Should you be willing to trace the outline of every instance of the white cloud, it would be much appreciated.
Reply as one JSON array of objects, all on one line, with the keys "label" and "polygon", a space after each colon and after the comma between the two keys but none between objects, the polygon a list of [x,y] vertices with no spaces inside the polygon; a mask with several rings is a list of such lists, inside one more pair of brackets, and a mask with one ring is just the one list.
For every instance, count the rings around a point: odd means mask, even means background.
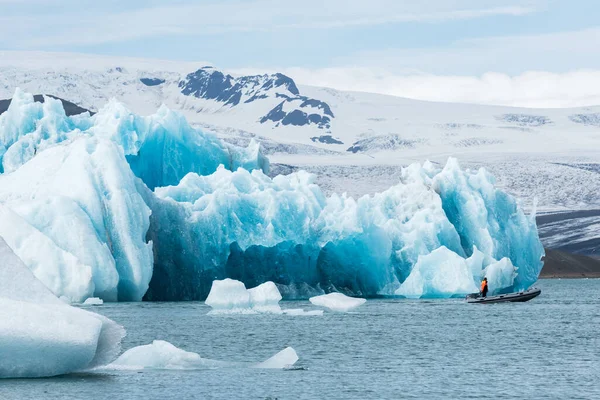
[{"label": "white cloud", "polygon": [[[595,49],[600,41],[600,28],[591,28],[578,31],[534,35],[495,37],[457,41],[453,45],[443,48],[399,49],[357,53],[338,60],[337,67],[325,68],[270,68],[289,75],[302,84],[330,87],[345,90],[379,93],[425,100],[535,107],[569,107],[589,105],[600,105],[600,53]],[[241,72],[258,72],[258,68],[251,68]]]},{"label": "white cloud", "polygon": [[600,54],[597,50],[597,45],[600,41],[600,26],[581,30],[532,35],[506,36],[459,40],[447,46],[438,48],[390,49],[356,53],[337,60],[337,65],[347,65],[385,68],[396,72],[403,69],[409,69],[442,75],[474,75],[493,70],[497,70],[514,75],[530,70],[541,70],[564,71],[583,68],[600,69]]},{"label": "white cloud", "polygon": [[[515,76],[499,73],[491,72],[478,76],[461,76],[422,74],[396,74],[380,69],[356,67],[316,69],[292,68],[278,70],[292,77],[300,84],[329,87],[341,90],[370,92],[430,101],[470,103],[541,108],[555,108],[600,105],[600,70],[577,70],[565,73],[554,73],[539,71],[531,71]],[[254,73],[259,71],[251,69],[235,70],[236,73]]]},{"label": "white cloud", "polygon": [[11,47],[24,47],[29,48],[54,45],[86,45],[115,42],[164,35],[208,35],[229,32],[262,31],[275,31],[285,29],[333,28],[361,25],[377,25],[404,22],[437,22],[460,19],[471,19],[499,15],[521,16],[534,12],[543,0],[516,0],[511,4],[498,0],[433,0],[426,2],[417,2],[410,0],[379,0],[359,1],[333,0],[305,0],[301,2],[283,2],[276,0],[260,0],[244,1],[237,0],[201,3],[187,2],[172,5],[120,10],[111,1],[105,9],[87,10],[72,2],[74,7],[66,7],[63,3],[61,12],[53,13],[51,8],[45,13],[31,14],[28,6],[23,13],[13,13],[0,18],[0,40],[10,41]]}]

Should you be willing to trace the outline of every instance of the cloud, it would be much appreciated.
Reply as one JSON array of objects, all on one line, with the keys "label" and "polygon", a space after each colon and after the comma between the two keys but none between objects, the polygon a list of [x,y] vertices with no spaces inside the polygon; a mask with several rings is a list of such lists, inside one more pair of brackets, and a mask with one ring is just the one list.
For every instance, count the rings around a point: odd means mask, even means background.
[{"label": "cloud", "polygon": [[61,4],[60,12],[53,12],[54,7],[49,7],[47,12],[30,13],[30,7],[23,8],[22,12],[14,11],[0,18],[0,44],[3,39],[14,48],[30,48],[63,45],[89,45],[124,41],[142,38],[169,35],[212,35],[230,32],[273,31],[288,29],[328,29],[352,26],[368,26],[407,22],[423,22],[432,23],[450,20],[465,20],[500,15],[521,16],[535,12],[541,0],[516,0],[512,5],[500,0],[433,0],[426,2],[391,0],[352,1],[340,0],[308,0],[284,3],[275,0],[227,1],[197,3],[189,1],[165,6],[166,2],[153,2],[156,6],[123,7],[110,0],[104,9],[97,5],[89,10],[70,0]]},{"label": "cloud", "polygon": [[[329,87],[341,90],[377,93],[430,101],[470,103],[540,108],[556,108],[600,105],[600,70],[579,70],[563,73],[553,73],[541,71],[530,71],[512,77],[503,73],[490,72],[477,76],[462,76],[423,74],[395,74],[382,69],[355,67],[317,69],[291,68],[280,70],[302,84]],[[252,73],[258,71],[250,69],[235,70],[236,73]]]},{"label": "cloud", "polygon": [[441,75],[457,74],[462,75],[478,75],[487,71],[496,70],[515,75],[531,70],[566,71],[585,68],[600,69],[600,54],[593,45],[600,42],[600,26],[580,30],[530,35],[488,37],[473,39],[461,39],[443,47],[407,49],[403,48],[360,52],[346,56],[337,60],[337,65],[348,65],[386,68],[393,71],[411,69]]},{"label": "cloud", "polygon": [[[495,37],[460,40],[444,48],[390,49],[357,53],[338,59],[334,68],[269,68],[288,74],[302,84],[329,87],[344,90],[372,92],[424,100],[534,107],[569,107],[591,105],[600,105],[600,54],[595,50],[594,43],[600,43],[600,27],[580,30],[533,35]],[[235,72],[258,72],[259,68],[247,68]]]}]

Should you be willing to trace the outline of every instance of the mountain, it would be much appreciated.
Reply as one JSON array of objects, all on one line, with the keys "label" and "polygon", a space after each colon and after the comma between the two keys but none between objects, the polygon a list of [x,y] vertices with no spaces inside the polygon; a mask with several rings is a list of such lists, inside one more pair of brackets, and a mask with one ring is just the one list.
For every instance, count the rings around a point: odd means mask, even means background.
[{"label": "mountain", "polygon": [[441,164],[450,156],[456,156],[466,168],[484,167],[496,177],[498,185],[517,197],[526,210],[536,210],[545,217],[539,220],[544,244],[586,254],[598,250],[600,220],[596,210],[600,210],[600,164],[597,156],[600,143],[600,106],[565,109],[533,109],[465,104],[435,103],[369,93],[350,92],[300,85],[290,77],[279,73],[247,76],[236,76],[204,63],[180,63],[83,55],[54,56],[50,53],[20,53],[2,52],[0,59],[0,98],[10,99],[16,87],[35,93],[47,93],[69,101],[94,113],[114,96],[136,113],[151,114],[162,104],[182,113],[199,128],[212,132],[229,142],[245,146],[253,138],[259,140],[272,162],[271,174],[286,173],[302,168],[318,175],[317,182],[328,192],[346,192],[353,196],[376,193],[403,179],[401,168],[411,163],[427,160]]},{"label": "mountain", "polygon": [[[17,86],[29,92],[46,93],[68,100],[90,111],[99,110],[112,96],[125,103],[136,113],[149,114],[163,104],[180,111],[193,123],[233,139],[253,136],[292,146],[302,145],[295,154],[307,155],[313,148],[317,160],[303,160],[310,164],[317,163],[323,154],[344,156],[344,164],[403,163],[417,159],[442,157],[453,154],[465,159],[481,159],[480,154],[544,154],[551,153],[589,155],[591,149],[598,145],[597,133],[600,128],[600,106],[574,109],[532,109],[462,104],[433,103],[375,94],[337,91],[332,89],[298,85],[292,78],[280,73],[248,76],[233,76],[210,66],[201,65],[191,71],[183,72],[167,64],[168,69],[148,68],[148,63],[140,67],[120,59],[100,58],[101,62],[81,63],[75,59],[72,66],[60,68],[37,61],[33,67],[12,66],[10,56],[0,60],[0,98],[9,99]],[[568,131],[569,141],[565,144],[565,135]]]},{"label": "mountain", "polygon": [[[282,125],[304,126],[314,124],[321,129],[330,127],[330,120],[334,117],[329,106],[324,102],[301,95],[295,83],[291,78],[279,73],[271,75],[244,76],[236,78],[218,71],[211,67],[204,67],[188,75],[177,84],[184,96],[192,96],[199,99],[212,100],[225,106],[236,107],[241,103],[246,104],[265,99],[278,99],[279,103],[265,115],[259,118],[261,125],[273,121],[276,127]],[[142,83],[148,85],[147,81],[142,79]],[[153,83],[157,82],[156,78]]]}]

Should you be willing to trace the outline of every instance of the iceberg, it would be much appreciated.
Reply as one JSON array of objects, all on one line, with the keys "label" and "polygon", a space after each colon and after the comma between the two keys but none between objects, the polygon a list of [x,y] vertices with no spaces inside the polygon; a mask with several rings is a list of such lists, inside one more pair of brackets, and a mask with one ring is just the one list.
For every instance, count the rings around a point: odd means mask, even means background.
[{"label": "iceberg", "polygon": [[126,351],[106,368],[111,369],[194,369],[222,367],[227,365],[227,363],[215,360],[201,358],[198,354],[180,349],[166,341],[160,340],[154,340],[151,344],[134,347]]},{"label": "iceberg", "polygon": [[133,348],[126,351],[116,360],[111,364],[103,368],[106,369],[133,369],[131,370],[148,369],[184,370],[197,369],[205,369],[229,367],[245,367],[271,369],[281,369],[289,367],[295,364],[299,360],[294,348],[288,347],[267,360],[259,363],[249,363],[229,362],[202,358],[196,353],[186,351],[179,348],[166,341],[158,340],[154,340],[151,344],[139,346]]},{"label": "iceberg", "polygon": [[85,300],[82,305],[87,306],[89,305],[94,306],[101,305],[103,304],[103,300],[99,298],[95,297],[92,297]]},{"label": "iceberg", "polygon": [[69,306],[52,294],[28,269],[0,237],[0,258],[2,262],[0,269],[0,355],[0,378],[28,378],[53,376],[92,368],[110,363],[120,353],[120,344],[125,332],[123,328],[107,318],[87,311]]},{"label": "iceberg", "polygon": [[214,136],[192,128],[181,114],[171,111],[165,106],[160,107],[156,114],[145,117],[131,113],[125,106],[115,100],[111,100],[92,117],[87,113],[76,116],[67,117],[60,101],[46,96],[43,103],[36,103],[32,95],[17,88],[8,110],[0,116],[0,157],[2,168],[0,172],[14,171],[45,149],[81,136],[92,136],[111,141],[120,147],[136,176],[140,177],[149,188],[177,184],[189,171],[203,175],[213,173],[220,164],[232,169],[239,168],[269,170],[269,160],[261,154],[259,143],[254,141],[245,149],[222,142]]},{"label": "iceberg", "polygon": [[[31,95],[17,90],[9,109],[0,116],[0,162],[0,235],[38,278],[58,296],[76,304],[92,296],[108,301],[171,300],[206,300],[214,280],[235,279],[252,288],[271,280],[286,298],[304,298],[332,292],[361,297],[401,294],[414,297],[448,297],[474,288],[485,274],[489,275],[491,293],[526,289],[538,279],[544,251],[538,236],[534,215],[525,215],[514,199],[494,186],[494,178],[484,170],[464,171],[452,157],[441,169],[428,162],[403,168],[398,184],[382,192],[355,199],[344,194],[325,196],[312,174],[302,171],[272,178],[267,175],[269,164],[255,141],[246,148],[235,147],[190,126],[182,116],[162,106],[153,116],[136,116],[119,103],[112,100],[95,115],[66,116],[59,101],[47,98],[44,104],[35,103]],[[440,251],[453,261],[438,268]]]},{"label": "iceberg", "polygon": [[205,303],[213,308],[212,313],[275,313],[279,314],[283,312],[278,304],[282,297],[276,286],[273,282],[266,282],[254,288],[247,289],[243,282],[227,278],[223,280],[217,280],[213,281],[211,290],[207,298]]},{"label": "iceberg", "polygon": [[[285,288],[284,294],[316,292],[340,292],[352,296],[393,295],[414,271],[414,275],[408,284],[425,288],[429,283],[416,281],[424,279],[425,266],[415,269],[419,259],[442,247],[464,260],[467,270],[450,268],[445,272],[462,274],[444,281],[450,283],[466,278],[470,283],[445,287],[436,284],[435,290],[423,290],[422,297],[457,295],[476,287],[490,264],[508,257],[517,270],[503,269],[497,290],[519,290],[534,284],[542,266],[541,257],[545,253],[538,237],[534,215],[527,216],[517,207],[516,200],[493,187],[493,178],[484,171],[462,171],[457,161],[451,158],[442,170],[429,163],[412,165],[402,171],[401,183],[383,192],[356,200],[344,195],[325,196],[310,173],[300,172],[271,179],[259,170],[228,170],[221,167],[212,175],[187,174],[178,185],[158,188],[151,194],[144,195],[153,212],[149,235],[155,244],[154,274],[159,278],[152,280],[146,298],[154,300],[177,300],[184,293],[186,299],[203,299],[208,293],[206,280],[230,277],[253,287],[267,280]],[[194,254],[181,255],[182,249],[195,249]],[[187,234],[177,235],[174,227]]]},{"label": "iceberg", "polygon": [[[0,176],[0,233],[9,245],[42,282],[55,294],[73,303],[80,303],[88,297],[98,297],[107,301],[140,301],[147,291],[153,270],[152,243],[146,238],[149,227],[150,209],[138,191],[141,185],[153,188],[157,184],[177,183],[188,172],[210,173],[223,163],[233,168],[239,167],[268,169],[268,161],[260,152],[260,146],[254,141],[246,150],[226,144],[189,126],[181,116],[162,107],[157,114],[147,117],[133,115],[119,103],[112,101],[91,118],[88,113],[67,118],[59,100],[45,98],[44,104],[34,102],[33,95],[17,90],[8,110],[0,116],[0,141],[2,172]],[[160,152],[152,147],[159,142]]]},{"label": "iceberg", "polygon": [[323,315],[322,310],[314,310],[306,311],[302,309],[286,309],[282,310],[279,304],[282,297],[277,287],[273,282],[269,281],[247,290],[243,282],[226,278],[226,279],[213,281],[211,289],[205,303],[213,308],[208,314],[252,314],[259,313],[282,314],[297,316],[306,316]]},{"label": "iceberg", "polygon": [[248,289],[250,304],[253,310],[263,313],[281,313],[282,311],[278,303],[283,299],[278,289],[274,283],[269,281],[262,284],[254,288]]},{"label": "iceberg", "polygon": [[288,368],[294,365],[299,359],[299,358],[295,350],[291,347],[288,347],[283,350],[265,361],[252,366],[253,368],[272,369],[283,369]]},{"label": "iceberg", "polygon": [[250,300],[250,295],[243,282],[230,279],[226,279],[222,280],[217,280],[213,281],[211,290],[205,302],[208,305],[212,308],[211,313],[249,313],[253,311]]},{"label": "iceberg", "polygon": [[353,309],[358,307],[363,304],[366,303],[366,299],[360,298],[355,298],[349,297],[341,293],[329,293],[329,294],[312,297],[309,300],[312,304],[330,309],[330,310],[340,312],[347,312]]},{"label": "iceberg", "polygon": [[108,301],[140,301],[147,289],[152,275],[153,256],[151,243],[146,242],[146,233],[149,227],[150,210],[137,191],[135,178],[118,146],[112,142],[93,137],[80,137],[65,145],[57,145],[42,152],[12,173],[0,175],[0,233],[9,245],[41,281],[57,296],[64,296],[74,303],[80,303],[89,297],[98,297]]}]

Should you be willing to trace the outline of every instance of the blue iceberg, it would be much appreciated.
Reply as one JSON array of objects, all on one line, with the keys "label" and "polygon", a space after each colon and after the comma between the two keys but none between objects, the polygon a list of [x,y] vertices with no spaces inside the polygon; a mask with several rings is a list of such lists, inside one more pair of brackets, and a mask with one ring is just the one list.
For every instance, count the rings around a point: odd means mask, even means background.
[{"label": "blue iceberg", "polygon": [[[151,236],[155,245],[155,276],[146,295],[148,299],[175,300],[184,294],[186,299],[203,299],[207,294],[212,280],[230,277],[253,287],[265,281],[274,281],[286,297],[308,297],[313,294],[334,291],[363,296],[383,294],[411,297],[448,297],[477,291],[478,283],[489,270],[490,288],[497,291],[526,288],[536,281],[542,265],[543,248],[538,238],[534,217],[524,215],[513,199],[493,186],[493,179],[483,169],[474,173],[462,171],[456,160],[450,159],[442,170],[429,163],[412,165],[404,170],[399,184],[379,194],[355,199],[342,195],[325,196],[314,182],[314,176],[305,172],[271,178],[258,171],[220,169],[208,176],[189,174],[176,186],[157,188],[150,206],[156,219],[150,226]],[[174,228],[186,234],[177,236]],[[499,262],[509,268],[496,268]]]},{"label": "blue iceberg", "polygon": [[315,176],[303,171],[273,178],[267,176],[269,164],[256,141],[241,149],[191,127],[182,116],[162,106],[156,114],[146,117],[135,115],[113,99],[95,115],[66,116],[59,101],[48,98],[44,104],[34,103],[31,95],[18,91],[8,111],[0,117],[0,154],[4,173],[0,177],[0,234],[36,276],[57,295],[79,303],[92,296],[107,300],[204,300],[214,280],[233,278],[251,288],[272,280],[285,298],[305,298],[334,291],[364,297],[383,294],[410,297],[451,297],[475,291],[482,276],[488,276],[493,293],[527,288],[537,280],[544,251],[538,237],[534,215],[526,216],[513,198],[495,187],[493,178],[484,170],[464,172],[453,158],[442,168],[427,162],[406,167],[398,184],[383,192],[357,199],[342,195],[326,196],[315,182]]}]

